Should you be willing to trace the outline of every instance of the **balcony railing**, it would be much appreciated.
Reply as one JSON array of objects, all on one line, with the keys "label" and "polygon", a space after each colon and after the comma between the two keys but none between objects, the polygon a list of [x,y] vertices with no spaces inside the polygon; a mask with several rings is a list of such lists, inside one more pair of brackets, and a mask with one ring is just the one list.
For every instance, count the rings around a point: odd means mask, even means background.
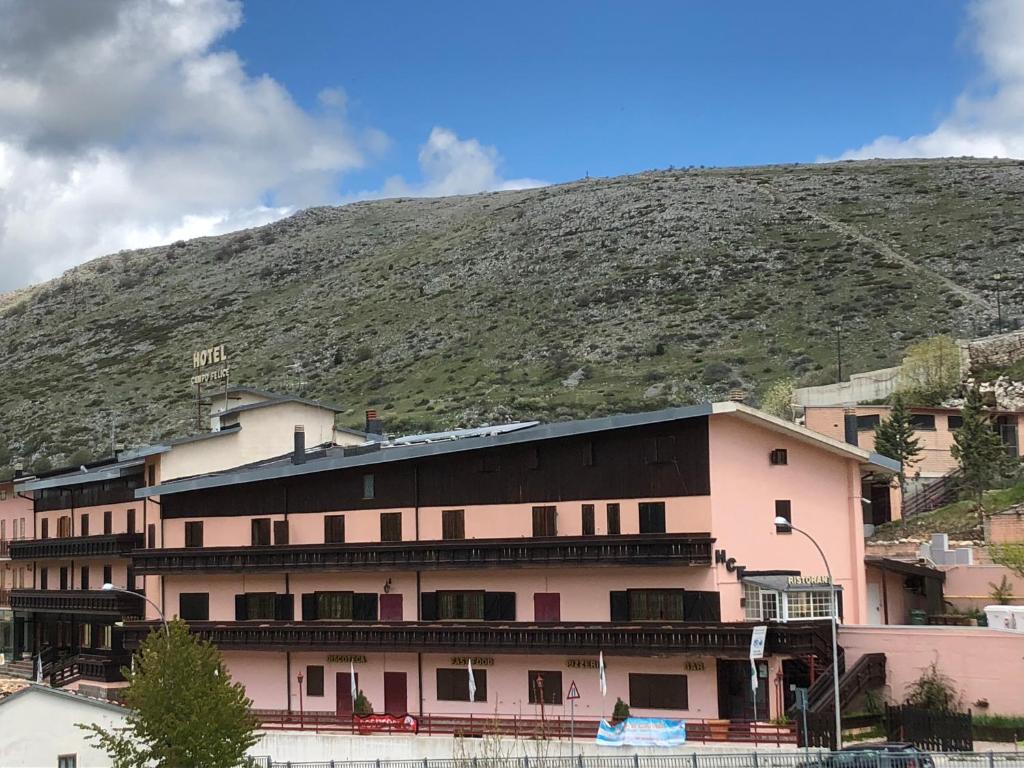
[{"label": "balcony railing", "polygon": [[[432,652],[471,651],[475,653],[515,654],[534,653],[645,655],[665,653],[700,653],[744,659],[749,653],[753,625],[749,623],[690,624],[683,622],[664,624],[610,623],[566,623],[548,626],[528,623],[457,624],[406,622],[390,624],[323,622],[251,622],[190,622],[191,631],[223,649],[277,651],[351,651]],[[814,655],[824,659],[830,654],[828,626],[818,621],[769,625],[766,652],[790,655]],[[130,622],[123,627],[125,647],[137,647],[157,622]]]},{"label": "balcony railing", "polygon": [[9,589],[0,589],[0,607],[5,608],[9,608],[10,604],[11,590]]},{"label": "balcony railing", "polygon": [[144,616],[144,600],[140,595],[98,590],[25,590],[11,591],[11,606],[13,610],[49,613],[80,613],[114,615],[128,617]]},{"label": "balcony railing", "polygon": [[395,543],[365,543],[166,549],[142,550],[131,553],[136,573],[149,574],[273,571],[429,570],[519,567],[629,565],[636,566],[659,565],[708,566],[712,563],[712,539],[708,533],[685,533],[502,539],[472,539],[452,541],[410,541]]},{"label": "balcony railing", "polygon": [[121,533],[90,536],[68,537],[48,539],[30,539],[11,542],[10,555],[12,559],[32,560],[37,559],[78,559],[90,557],[123,557],[132,551],[141,548],[144,543],[143,533]]},{"label": "balcony railing", "polygon": [[59,660],[52,665],[49,675],[51,687],[62,687],[78,680],[83,680],[97,682],[119,682],[125,680],[120,669],[127,664],[111,657],[84,654]]}]

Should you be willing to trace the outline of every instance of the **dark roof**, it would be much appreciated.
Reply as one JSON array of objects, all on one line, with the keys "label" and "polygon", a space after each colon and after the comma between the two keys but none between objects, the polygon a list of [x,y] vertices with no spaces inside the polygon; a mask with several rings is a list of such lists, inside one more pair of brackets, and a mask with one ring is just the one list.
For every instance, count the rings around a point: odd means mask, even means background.
[{"label": "dark roof", "polygon": [[586,420],[539,424],[512,432],[452,440],[387,447],[354,454],[340,448],[328,449],[322,459],[309,458],[304,464],[293,464],[288,457],[252,467],[232,469],[191,478],[174,480],[166,484],[139,489],[136,493],[137,498],[310,474],[345,468],[368,466],[386,463],[600,432],[727,413],[768,428],[789,433],[795,438],[814,444],[833,453],[856,459],[876,470],[896,473],[900,465],[892,460],[836,440],[737,403],[730,402],[679,407],[643,413],[616,415]]},{"label": "dark roof", "polygon": [[873,555],[866,555],[865,560],[866,565],[873,566],[888,571],[905,575],[939,579],[941,581],[945,581],[945,573],[936,568],[920,562],[911,562]]}]

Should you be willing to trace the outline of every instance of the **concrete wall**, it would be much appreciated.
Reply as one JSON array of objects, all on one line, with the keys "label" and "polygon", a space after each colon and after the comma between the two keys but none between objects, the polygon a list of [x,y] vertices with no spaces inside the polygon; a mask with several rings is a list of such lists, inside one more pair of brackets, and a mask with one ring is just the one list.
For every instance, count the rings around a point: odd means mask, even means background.
[{"label": "concrete wall", "polygon": [[961,344],[966,347],[970,368],[974,370],[991,367],[1004,367],[1024,358],[1024,331],[1016,331],[1009,333],[1001,334],[972,340]]},{"label": "concrete wall", "polygon": [[898,385],[900,367],[899,366],[850,375],[850,380],[833,384],[794,389],[793,403],[802,406],[840,406],[882,400],[895,392]]},{"label": "concrete wall", "polygon": [[[932,662],[936,662],[940,671],[954,680],[964,705],[977,713],[1012,715],[1024,715],[1024,636],[994,629],[967,627],[892,627],[842,626],[838,642],[845,648],[848,667],[865,653],[884,652],[887,660],[887,696],[893,702],[902,702],[906,697],[908,688]],[[975,703],[981,700],[988,701],[988,707],[980,707]]]},{"label": "concrete wall", "polygon": [[106,728],[123,724],[124,715],[105,706],[98,706],[66,696],[47,694],[32,690],[12,697],[0,704],[0,720],[3,724],[0,739],[0,765],[11,768],[26,767],[56,766],[59,755],[76,755],[78,768],[104,768],[113,764],[109,757],[86,740],[86,733],[75,725],[79,723],[94,723]]}]

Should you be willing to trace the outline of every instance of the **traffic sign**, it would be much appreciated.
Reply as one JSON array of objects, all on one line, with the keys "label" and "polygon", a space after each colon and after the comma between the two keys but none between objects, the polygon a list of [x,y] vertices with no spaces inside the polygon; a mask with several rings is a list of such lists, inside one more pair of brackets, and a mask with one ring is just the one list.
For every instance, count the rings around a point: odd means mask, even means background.
[{"label": "traffic sign", "polygon": [[570,688],[566,697],[569,700],[575,700],[580,698],[580,694],[576,685],[574,681],[571,681]]}]

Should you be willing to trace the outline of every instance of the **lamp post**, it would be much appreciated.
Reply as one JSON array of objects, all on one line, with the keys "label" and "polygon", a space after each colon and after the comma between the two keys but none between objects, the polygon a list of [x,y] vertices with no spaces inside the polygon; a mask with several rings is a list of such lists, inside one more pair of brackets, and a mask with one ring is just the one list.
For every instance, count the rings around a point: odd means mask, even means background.
[{"label": "lamp post", "polygon": [[816,540],[805,531],[792,525],[790,521],[781,516],[775,518],[775,525],[779,528],[798,532],[807,538],[814,546],[821,556],[824,563],[827,575],[830,594],[830,618],[831,632],[833,685],[835,718],[835,747],[838,751],[842,746],[840,697],[839,684],[839,664],[837,634],[837,615],[835,593],[835,587],[827,558]]},{"label": "lamp post", "polygon": [[303,694],[302,687],[304,677],[301,671],[298,671],[297,678],[299,699],[300,719],[300,730],[304,730]]},{"label": "lamp post", "polygon": [[109,591],[122,593],[141,597],[145,600],[155,609],[159,616],[166,634],[169,638],[169,628],[165,617],[160,607],[146,596],[127,589],[118,587],[110,583],[106,583],[102,585],[102,591]]}]

